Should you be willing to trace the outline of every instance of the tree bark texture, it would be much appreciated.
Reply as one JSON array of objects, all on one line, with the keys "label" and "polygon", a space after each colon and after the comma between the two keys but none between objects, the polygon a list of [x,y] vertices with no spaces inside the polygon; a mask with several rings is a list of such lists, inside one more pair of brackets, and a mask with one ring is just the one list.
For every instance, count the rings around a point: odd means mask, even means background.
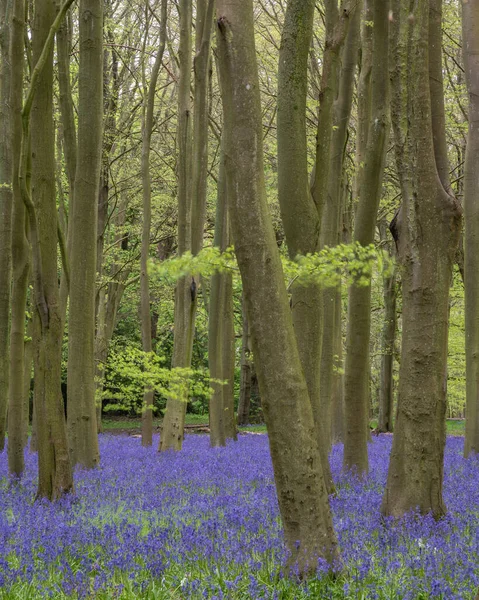
[{"label": "tree bark texture", "polygon": [[[354,240],[364,246],[373,243],[377,216],[382,187],[389,129],[389,80],[388,57],[389,3],[383,0],[373,0],[373,31],[371,85],[371,114],[367,136],[364,164],[358,164],[357,185],[358,202],[354,230]],[[350,288],[349,293],[346,346],[344,406],[345,410],[344,465],[345,469],[354,469],[359,473],[368,472],[368,455],[367,446],[369,430],[369,351],[371,316],[371,286],[353,284]]]},{"label": "tree bark texture", "polygon": [[[162,0],[161,7],[161,21],[160,44],[153,68],[148,90],[145,89],[145,104],[143,116],[143,135],[141,163],[143,195],[143,213],[140,280],[141,298],[140,308],[141,318],[141,327],[143,351],[147,353],[153,352],[151,330],[150,297],[148,266],[150,243],[151,217],[151,187],[150,164],[150,147],[153,127],[155,92],[159,73],[163,58],[166,40],[167,0]],[[142,425],[142,446],[151,446],[153,433],[153,412],[154,390],[145,389],[143,400]]]},{"label": "tree bark texture", "polygon": [[398,393],[398,408],[387,482],[382,505],[382,513],[397,517],[412,509],[439,517],[446,513],[442,491],[445,436],[447,338],[448,334],[449,289],[461,222],[461,211],[456,199],[449,194],[441,181],[436,163],[429,81],[430,60],[434,53],[441,52],[441,44],[432,34],[429,21],[430,7],[438,8],[436,0],[421,0],[415,4],[412,14],[399,0],[393,0],[393,39],[392,54],[394,58],[392,114],[396,145],[396,155],[402,191],[402,207],[391,225],[396,241],[402,271],[403,327]]},{"label": "tree bark texture", "polygon": [[11,149],[12,137],[12,121],[10,109],[11,68],[10,45],[10,27],[12,7],[12,0],[4,0],[0,8],[0,121],[2,132],[0,139],[0,452],[4,449],[6,429],[7,409],[9,389],[10,331],[11,286],[12,268],[12,217],[13,195],[12,185],[13,171],[13,162]]},{"label": "tree bark texture", "polygon": [[242,344],[240,364],[240,394],[238,402],[238,416],[237,421],[239,426],[244,426],[249,424],[250,420],[251,385],[252,381],[253,361],[250,331],[245,302],[243,294],[242,307]]},{"label": "tree bark texture", "polygon": [[[191,250],[191,200],[192,186],[191,182],[192,170],[191,104],[190,97],[192,58],[192,41],[191,37],[192,17],[192,5],[190,0],[179,0],[180,28],[179,62],[180,72],[178,90],[178,255]],[[172,367],[189,367],[191,363],[197,284],[194,278],[184,277],[178,281],[175,292],[174,340],[172,362]],[[187,398],[168,397],[159,446],[160,451],[169,449],[181,450],[183,440]]]},{"label": "tree bark texture", "polygon": [[97,207],[101,160],[103,109],[103,0],[81,0],[79,10],[80,61],[79,68],[78,144],[73,206],[71,212],[70,295],[68,332],[69,336],[68,377],[68,425],[69,447],[73,465],[78,464],[85,468],[93,468],[99,463],[99,455],[95,401],[95,373],[94,354],[96,275]]},{"label": "tree bark texture", "polygon": [[267,205],[263,166],[261,111],[258,75],[255,52],[253,6],[252,0],[220,0],[217,5],[218,47],[224,119],[225,151],[228,197],[236,253],[242,279],[263,406],[268,432],[280,510],[284,526],[286,542],[291,554],[291,562],[297,565],[301,574],[316,570],[318,557],[323,557],[332,564],[337,558],[337,542],[334,534],[311,405],[297,347],[278,249]]},{"label": "tree bark texture", "polygon": [[[384,277],[383,282],[384,312],[384,317],[381,338],[381,355],[379,401],[378,433],[393,432],[393,414],[394,396],[393,379],[394,347],[396,335],[397,321],[397,312],[396,308],[397,292],[397,277],[395,267],[393,272]],[[379,225],[381,240],[386,242],[387,238],[387,228],[386,221],[382,220]],[[391,256],[395,254],[393,245],[390,241],[387,245]]]},{"label": "tree bark texture", "polygon": [[[23,111],[24,123],[28,122],[28,107],[31,106],[32,193],[34,201],[35,213],[29,208],[31,234],[35,232],[35,251],[34,274],[36,303],[34,336],[38,340],[34,352],[35,375],[35,403],[39,474],[37,497],[53,500],[73,490],[73,479],[67,440],[63,401],[61,391],[61,347],[63,330],[59,302],[57,262],[57,218],[55,184],[55,154],[53,108],[53,36],[56,10],[54,0],[36,0],[32,32],[32,55],[35,66],[30,90]],[[25,202],[29,201],[23,166],[22,194]],[[43,68],[35,71],[44,58]],[[28,140],[23,139],[22,144],[24,148]],[[34,89],[36,72],[38,78]],[[32,99],[33,89],[37,90]]]},{"label": "tree bark texture", "polygon": [[464,201],[465,235],[464,243],[465,257],[465,320],[466,342],[466,407],[465,456],[479,452],[479,171],[478,167],[479,161],[479,2],[475,0],[463,1],[462,7],[463,49],[466,82],[469,98],[469,125],[464,172]]},{"label": "tree bark texture", "polygon": [[[19,185],[19,169],[21,154],[22,123],[21,116],[23,96],[24,32],[24,0],[14,0],[11,39],[12,88],[11,93],[11,120],[13,131],[12,143],[13,167],[13,195],[14,201],[12,246],[13,268],[12,303],[12,317],[10,337],[10,383],[8,421],[9,443],[9,473],[20,477],[24,468],[25,427],[29,412],[25,415],[25,386],[24,381],[25,359],[25,337],[25,318],[30,271],[29,246],[26,234],[26,212]],[[31,359],[29,366],[31,370]]]}]

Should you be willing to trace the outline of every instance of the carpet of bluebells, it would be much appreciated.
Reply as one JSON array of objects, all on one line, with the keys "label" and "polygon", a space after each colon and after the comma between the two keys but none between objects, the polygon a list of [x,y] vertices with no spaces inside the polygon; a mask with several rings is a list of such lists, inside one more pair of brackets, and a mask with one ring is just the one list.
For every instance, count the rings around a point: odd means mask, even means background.
[{"label": "carpet of bluebells", "polygon": [[473,598],[479,582],[479,459],[462,459],[462,438],[448,438],[445,465],[445,497],[450,513],[440,522],[412,515],[398,523],[385,523],[380,519],[379,510],[392,438],[382,435],[370,444],[371,473],[364,482],[341,473],[342,448],[334,447],[331,458],[338,494],[330,500],[345,567],[335,576],[325,574],[319,566],[317,576],[301,584],[285,576],[285,551],[280,523],[266,435],[244,435],[223,449],[210,449],[207,436],[187,436],[183,452],[157,454],[156,447],[145,449],[135,437],[105,435],[101,437],[101,467],[91,472],[76,472],[76,496],[56,504],[33,502],[36,485],[36,457],[28,453],[26,478],[14,485],[8,483],[6,451],[0,455],[0,599],[20,598],[171,599],[199,598],[220,599],[290,598],[413,599],[439,598],[448,599]]}]

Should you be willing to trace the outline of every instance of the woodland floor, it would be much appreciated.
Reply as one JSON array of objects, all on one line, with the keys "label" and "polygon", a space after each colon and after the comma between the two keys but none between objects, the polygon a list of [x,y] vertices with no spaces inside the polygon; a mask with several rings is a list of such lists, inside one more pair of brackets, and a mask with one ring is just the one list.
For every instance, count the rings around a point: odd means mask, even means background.
[{"label": "woodland floor", "polygon": [[284,576],[285,554],[266,435],[245,435],[225,448],[210,449],[208,436],[187,435],[182,453],[156,453],[157,437],[152,448],[142,448],[138,437],[103,434],[100,440],[102,460],[98,470],[76,472],[76,496],[55,504],[33,502],[36,485],[36,456],[28,453],[25,479],[12,486],[7,479],[7,453],[0,453],[0,599],[34,600],[43,596],[58,599],[198,599],[314,598],[351,599],[472,599],[479,582],[479,458],[462,459],[462,438],[449,436],[446,450],[444,495],[450,513],[440,521],[410,516],[395,524],[380,520],[379,509],[387,471],[392,436],[374,437],[369,447],[371,472],[364,481],[341,473],[342,447],[335,445],[330,459],[338,493],[330,501],[343,559],[343,570],[334,577],[325,575],[320,564],[315,578],[299,584]]}]

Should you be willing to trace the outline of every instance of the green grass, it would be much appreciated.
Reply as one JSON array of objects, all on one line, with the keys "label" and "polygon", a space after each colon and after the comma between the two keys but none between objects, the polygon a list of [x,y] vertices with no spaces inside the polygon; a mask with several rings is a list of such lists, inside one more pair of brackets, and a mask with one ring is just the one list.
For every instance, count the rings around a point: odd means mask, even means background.
[{"label": "green grass", "polygon": [[[136,418],[121,417],[119,418],[104,418],[103,423],[104,431],[127,430],[133,430],[140,429],[141,425],[141,418]],[[446,435],[463,436],[465,429],[465,421],[458,419],[448,419],[446,422]],[[208,426],[208,415],[186,414],[185,424],[188,425]],[[267,433],[265,424],[253,424],[238,428],[240,432]],[[160,419],[154,419],[154,428],[158,427],[161,423]],[[373,419],[370,424],[373,429],[377,426],[377,420]]]}]

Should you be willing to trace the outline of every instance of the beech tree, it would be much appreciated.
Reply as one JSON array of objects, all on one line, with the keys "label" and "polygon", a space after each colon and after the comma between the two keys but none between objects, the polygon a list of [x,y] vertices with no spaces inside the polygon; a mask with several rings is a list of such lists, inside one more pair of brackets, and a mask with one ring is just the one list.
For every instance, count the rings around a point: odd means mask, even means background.
[{"label": "beech tree", "polygon": [[381,510],[386,515],[399,516],[416,507],[423,513],[431,512],[436,517],[443,516],[445,509],[442,493],[445,434],[447,337],[448,332],[449,292],[452,270],[461,224],[461,209],[446,183],[441,150],[444,146],[444,128],[437,127],[441,107],[435,106],[436,121],[434,125],[429,78],[442,90],[442,71],[432,67],[440,64],[441,42],[441,0],[419,0],[412,8],[397,0],[392,1],[393,80],[392,119],[395,137],[396,157],[402,195],[402,205],[391,226],[397,245],[402,277],[403,325],[397,418],[386,487]]},{"label": "beech tree", "polygon": [[[364,147],[364,162],[357,163],[357,192],[358,204],[355,217],[354,240],[364,246],[373,243],[378,209],[380,200],[389,129],[388,72],[388,45],[389,3],[384,0],[372,0],[372,34],[370,88],[370,109],[364,116],[360,115],[369,125],[361,130],[357,143]],[[346,351],[344,403],[345,407],[344,466],[348,468],[354,468],[360,473],[368,471],[367,445],[369,426],[369,346],[370,336],[371,286],[357,285],[350,286],[349,294]],[[368,12],[367,0],[365,13]],[[367,64],[366,52],[363,53]]]},{"label": "beech tree", "polygon": [[11,116],[9,112],[11,80],[10,43],[10,16],[12,9],[12,2],[2,2],[0,9],[0,121],[3,131],[0,141],[0,451],[4,449],[9,383],[8,379],[9,371],[9,359],[10,349],[9,342],[10,320],[11,274],[12,252],[11,248],[12,234],[12,204],[13,198],[12,187],[13,165],[11,149],[12,138],[11,123]]},{"label": "beech tree", "polygon": [[218,48],[224,120],[225,161],[228,196],[236,255],[241,273],[262,401],[267,427],[280,509],[285,531],[285,539],[291,554],[291,561],[298,564],[301,573],[315,572],[318,557],[323,557],[331,563],[337,559],[337,544],[333,529],[308,390],[300,362],[279,255],[267,206],[263,168],[262,133],[259,85],[255,49],[253,7],[252,0],[220,0],[217,4]]},{"label": "beech tree", "polygon": [[465,263],[465,277],[464,281],[465,293],[466,370],[466,409],[465,456],[479,452],[479,283],[478,275],[479,261],[479,171],[478,167],[479,151],[479,2],[475,0],[462,0],[462,11],[463,51],[466,81],[469,99],[469,126],[464,171]]}]

